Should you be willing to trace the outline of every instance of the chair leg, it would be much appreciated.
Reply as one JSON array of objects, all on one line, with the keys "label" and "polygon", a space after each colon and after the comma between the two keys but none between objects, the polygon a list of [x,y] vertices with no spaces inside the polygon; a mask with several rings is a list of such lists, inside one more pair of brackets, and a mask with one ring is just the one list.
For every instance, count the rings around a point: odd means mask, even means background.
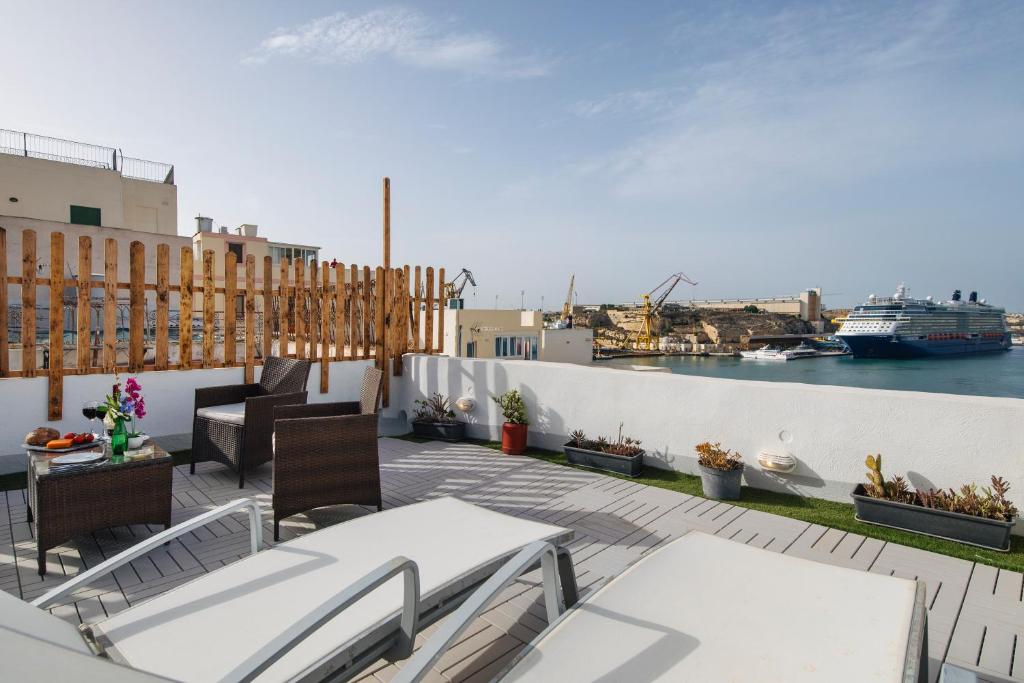
[{"label": "chair leg", "polygon": [[566,608],[571,607],[577,603],[579,598],[575,572],[570,551],[564,547],[557,547],[556,553],[559,577],[563,593],[563,598]]},{"label": "chair leg", "polygon": [[38,573],[40,577],[45,576],[46,572],[45,550],[39,550],[37,558],[38,568]]},{"label": "chair leg", "polygon": [[245,475],[244,470],[240,465],[239,470],[239,489],[244,488],[245,480]]},{"label": "chair leg", "polygon": [[189,470],[190,475],[194,475],[195,473],[195,461],[190,457],[190,472]]},{"label": "chair leg", "polygon": [[279,527],[280,521],[275,517],[274,524],[274,542],[280,542]]}]

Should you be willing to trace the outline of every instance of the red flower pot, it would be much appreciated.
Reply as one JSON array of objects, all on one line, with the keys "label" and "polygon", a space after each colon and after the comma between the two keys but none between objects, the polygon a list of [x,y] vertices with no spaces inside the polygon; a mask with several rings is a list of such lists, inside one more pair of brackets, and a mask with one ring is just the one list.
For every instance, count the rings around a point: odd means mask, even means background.
[{"label": "red flower pot", "polygon": [[503,424],[502,433],[502,452],[511,455],[519,455],[525,452],[527,445],[528,425],[523,424],[509,423],[507,422]]}]

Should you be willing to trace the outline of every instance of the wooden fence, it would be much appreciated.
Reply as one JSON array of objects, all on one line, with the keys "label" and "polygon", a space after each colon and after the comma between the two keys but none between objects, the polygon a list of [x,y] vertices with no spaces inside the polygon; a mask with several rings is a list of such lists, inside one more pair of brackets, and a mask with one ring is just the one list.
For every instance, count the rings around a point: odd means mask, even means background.
[{"label": "wooden fence", "polygon": [[[444,271],[421,266],[388,269],[366,266],[280,261],[277,285],[272,284],[275,269],[270,255],[263,258],[260,287],[256,287],[258,265],[253,254],[246,257],[242,276],[234,253],[224,254],[223,286],[217,286],[213,250],[202,253],[200,278],[195,278],[193,249],[181,247],[177,282],[170,282],[172,252],[167,244],[156,245],[156,274],[146,272],[146,245],[134,240],[128,249],[129,281],[118,278],[119,245],[116,239],[105,239],[103,277],[94,276],[91,237],[79,236],[76,254],[68,253],[63,232],[50,233],[49,278],[38,277],[36,231],[22,230],[21,274],[8,274],[7,232],[0,227],[0,281],[8,284],[0,289],[0,377],[34,377],[45,373],[49,379],[48,420],[62,418],[63,377],[69,375],[244,366],[245,382],[253,381],[255,367],[271,354],[321,361],[319,387],[322,394],[328,391],[330,362],[372,358],[387,374],[402,374],[401,355],[408,352],[442,353],[444,341],[444,314],[438,315],[438,330],[434,330],[433,307],[444,310]],[[11,337],[8,325],[17,300],[9,301],[9,285],[20,286],[21,329],[17,343]],[[37,288],[48,290],[48,333],[42,334],[37,322]],[[77,263],[77,276],[65,277],[65,264]],[[173,323],[172,296],[178,300],[177,335]],[[20,347],[20,369],[13,369],[11,359]],[[127,291],[127,339],[122,321]],[[43,368],[38,367],[37,350],[43,348]],[[384,383],[387,406],[388,384]]]}]

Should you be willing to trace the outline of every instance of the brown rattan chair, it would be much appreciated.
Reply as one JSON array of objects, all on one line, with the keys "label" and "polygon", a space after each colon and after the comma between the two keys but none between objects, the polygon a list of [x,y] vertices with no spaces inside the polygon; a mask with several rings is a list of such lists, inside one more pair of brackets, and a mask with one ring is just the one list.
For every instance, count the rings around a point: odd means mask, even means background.
[{"label": "brown rattan chair", "polygon": [[322,506],[348,504],[382,506],[378,449],[378,423],[377,408],[381,392],[382,372],[375,368],[367,368],[364,374],[359,401],[280,406],[274,409],[275,451],[273,462],[273,481],[274,539],[279,541],[279,525],[281,519]]},{"label": "brown rattan chair", "polygon": [[239,489],[244,486],[245,472],[273,458],[274,409],[278,406],[306,403],[307,397],[306,386],[311,364],[308,360],[267,357],[258,383],[199,388],[195,391],[195,401],[190,473],[195,474],[195,462],[210,461],[220,462],[239,473]]}]

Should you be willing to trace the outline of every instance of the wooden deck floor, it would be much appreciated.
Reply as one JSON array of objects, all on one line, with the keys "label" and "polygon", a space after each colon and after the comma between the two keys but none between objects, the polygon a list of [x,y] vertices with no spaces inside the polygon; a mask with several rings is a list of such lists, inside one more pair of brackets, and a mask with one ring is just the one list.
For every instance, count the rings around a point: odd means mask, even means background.
[{"label": "wooden deck floor", "polygon": [[[1022,575],[781,517],[521,457],[510,457],[473,445],[380,440],[385,504],[388,508],[448,494],[506,513],[571,527],[577,531],[572,550],[580,587],[584,592],[621,571],[648,551],[694,528],[773,551],[874,572],[924,580],[928,588],[931,681],[937,679],[938,663],[945,660],[982,672],[987,681],[1024,681],[1024,590]],[[71,622],[94,621],[235,560],[248,552],[248,535],[243,514],[191,534],[123,568],[52,611]],[[26,517],[24,491],[0,493],[0,588],[28,600],[157,529],[126,527],[99,532],[48,553],[49,574],[42,580],[35,571],[35,546]],[[436,681],[487,681],[546,625],[539,587],[525,579],[509,589],[441,660],[434,671]],[[264,467],[240,492],[235,478],[221,466],[205,463],[193,477],[181,466],[174,474],[174,522],[178,522],[216,505],[244,495],[259,500],[269,516],[270,470]],[[353,506],[340,506],[290,518],[281,533],[288,538],[368,512]],[[398,668],[383,661],[367,673],[365,681],[387,681]],[[264,537],[271,543],[270,518],[265,516]],[[781,628],[787,615],[779,615]]]}]

